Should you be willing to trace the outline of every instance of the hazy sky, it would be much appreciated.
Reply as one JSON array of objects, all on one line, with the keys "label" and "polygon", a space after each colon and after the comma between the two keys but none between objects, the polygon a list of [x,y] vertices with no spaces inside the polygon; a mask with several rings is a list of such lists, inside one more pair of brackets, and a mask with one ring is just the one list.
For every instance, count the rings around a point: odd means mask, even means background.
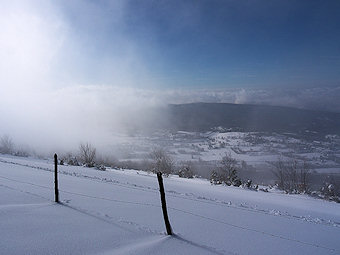
[{"label": "hazy sky", "polygon": [[6,133],[21,141],[29,142],[39,137],[43,139],[61,133],[55,137],[55,143],[66,142],[73,136],[74,141],[98,139],[98,133],[112,133],[112,128],[129,119],[133,109],[169,103],[181,103],[198,101],[272,104],[340,111],[340,15],[340,0],[292,1],[191,0],[170,1],[90,0],[2,0],[0,6],[0,135]]}]

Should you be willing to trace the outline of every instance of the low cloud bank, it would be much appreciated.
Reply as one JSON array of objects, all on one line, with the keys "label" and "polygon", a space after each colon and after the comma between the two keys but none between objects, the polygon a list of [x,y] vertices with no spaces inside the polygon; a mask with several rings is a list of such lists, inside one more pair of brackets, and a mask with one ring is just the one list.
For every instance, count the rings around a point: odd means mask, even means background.
[{"label": "low cloud bank", "polygon": [[281,106],[293,107],[297,108],[326,111],[340,112],[340,104],[339,100],[340,96],[340,86],[338,87],[324,87],[306,88],[284,89],[285,88],[274,89],[270,88],[266,89],[261,89],[253,88],[249,89],[239,88],[223,89],[189,90],[170,90],[162,93],[161,97],[164,97],[167,102],[172,103],[190,103],[194,102],[223,103],[248,104],[257,104]]},{"label": "low cloud bank", "polygon": [[274,91],[270,90],[242,89],[220,90],[147,90],[132,88],[124,88],[101,85],[93,85],[91,86],[72,86],[60,89],[40,90],[26,90],[24,95],[12,91],[0,101],[0,134],[8,134],[17,140],[27,144],[37,145],[44,150],[55,146],[66,147],[73,147],[82,141],[89,141],[104,145],[116,142],[118,138],[113,134],[132,134],[141,128],[145,129],[152,128],[157,121],[165,120],[167,116],[160,116],[158,112],[169,104],[200,102],[206,102],[277,105],[319,110],[336,111],[340,112],[340,106],[338,100],[340,96],[340,88],[322,88],[287,90]]},{"label": "low cloud bank", "polygon": [[46,91],[26,91],[26,96],[17,96],[13,94],[5,100],[0,100],[0,134],[7,134],[14,138],[14,141],[30,145],[39,150],[48,152],[54,148],[65,150],[69,149],[76,148],[81,141],[88,141],[94,143],[100,147],[104,147],[121,142],[122,137],[116,134],[131,134],[140,128],[147,129],[149,125],[151,128],[154,123],[148,121],[152,119],[158,119],[156,115],[158,110],[165,106],[160,97],[152,97],[151,93],[145,91],[129,88],[122,88],[106,86],[73,86],[68,88]]}]

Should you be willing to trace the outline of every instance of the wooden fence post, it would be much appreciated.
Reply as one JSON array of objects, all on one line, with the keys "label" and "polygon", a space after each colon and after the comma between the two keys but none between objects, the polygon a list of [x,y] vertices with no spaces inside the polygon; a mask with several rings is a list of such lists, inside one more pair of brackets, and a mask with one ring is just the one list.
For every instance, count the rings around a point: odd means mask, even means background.
[{"label": "wooden fence post", "polygon": [[157,176],[159,184],[160,191],[161,197],[162,208],[165,224],[167,232],[168,235],[172,235],[172,230],[168,217],[166,204],[164,188],[162,176],[162,173],[158,171]]},{"label": "wooden fence post", "polygon": [[58,184],[58,180],[57,167],[58,163],[57,154],[54,154],[54,158],[55,170],[54,175],[55,191],[55,202],[58,203],[59,203],[59,199]]}]

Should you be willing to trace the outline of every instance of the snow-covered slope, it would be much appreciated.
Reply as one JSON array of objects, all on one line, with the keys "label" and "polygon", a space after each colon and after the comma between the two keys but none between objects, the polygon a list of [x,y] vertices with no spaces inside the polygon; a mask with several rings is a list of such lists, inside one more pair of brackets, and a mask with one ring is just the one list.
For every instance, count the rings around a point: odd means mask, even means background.
[{"label": "snow-covered slope", "polygon": [[288,195],[277,193],[257,192],[234,187],[211,186],[208,181],[199,179],[188,180],[173,176],[164,179],[169,216],[175,236],[166,236],[162,215],[157,179],[155,175],[131,170],[116,170],[100,171],[83,167],[59,166],[59,183],[61,204],[54,203],[53,164],[52,160],[42,160],[4,156],[0,156],[0,254],[340,254],[340,204],[315,199],[300,195]]}]

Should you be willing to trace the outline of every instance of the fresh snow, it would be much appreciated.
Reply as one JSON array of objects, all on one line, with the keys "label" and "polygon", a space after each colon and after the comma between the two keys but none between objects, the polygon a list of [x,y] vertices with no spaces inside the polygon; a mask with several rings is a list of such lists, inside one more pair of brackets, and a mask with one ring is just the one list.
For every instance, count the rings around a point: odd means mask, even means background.
[{"label": "fresh snow", "polygon": [[53,161],[14,157],[1,155],[0,160],[0,254],[228,254],[340,254],[340,204],[312,198],[304,195],[287,195],[276,191],[258,192],[235,187],[211,186],[207,180],[199,179],[184,179],[174,176],[164,179],[169,218],[175,235],[166,237],[156,175],[134,170],[121,170],[109,169],[105,171],[81,167],[67,166],[59,166],[59,183],[61,204],[54,204]]}]

